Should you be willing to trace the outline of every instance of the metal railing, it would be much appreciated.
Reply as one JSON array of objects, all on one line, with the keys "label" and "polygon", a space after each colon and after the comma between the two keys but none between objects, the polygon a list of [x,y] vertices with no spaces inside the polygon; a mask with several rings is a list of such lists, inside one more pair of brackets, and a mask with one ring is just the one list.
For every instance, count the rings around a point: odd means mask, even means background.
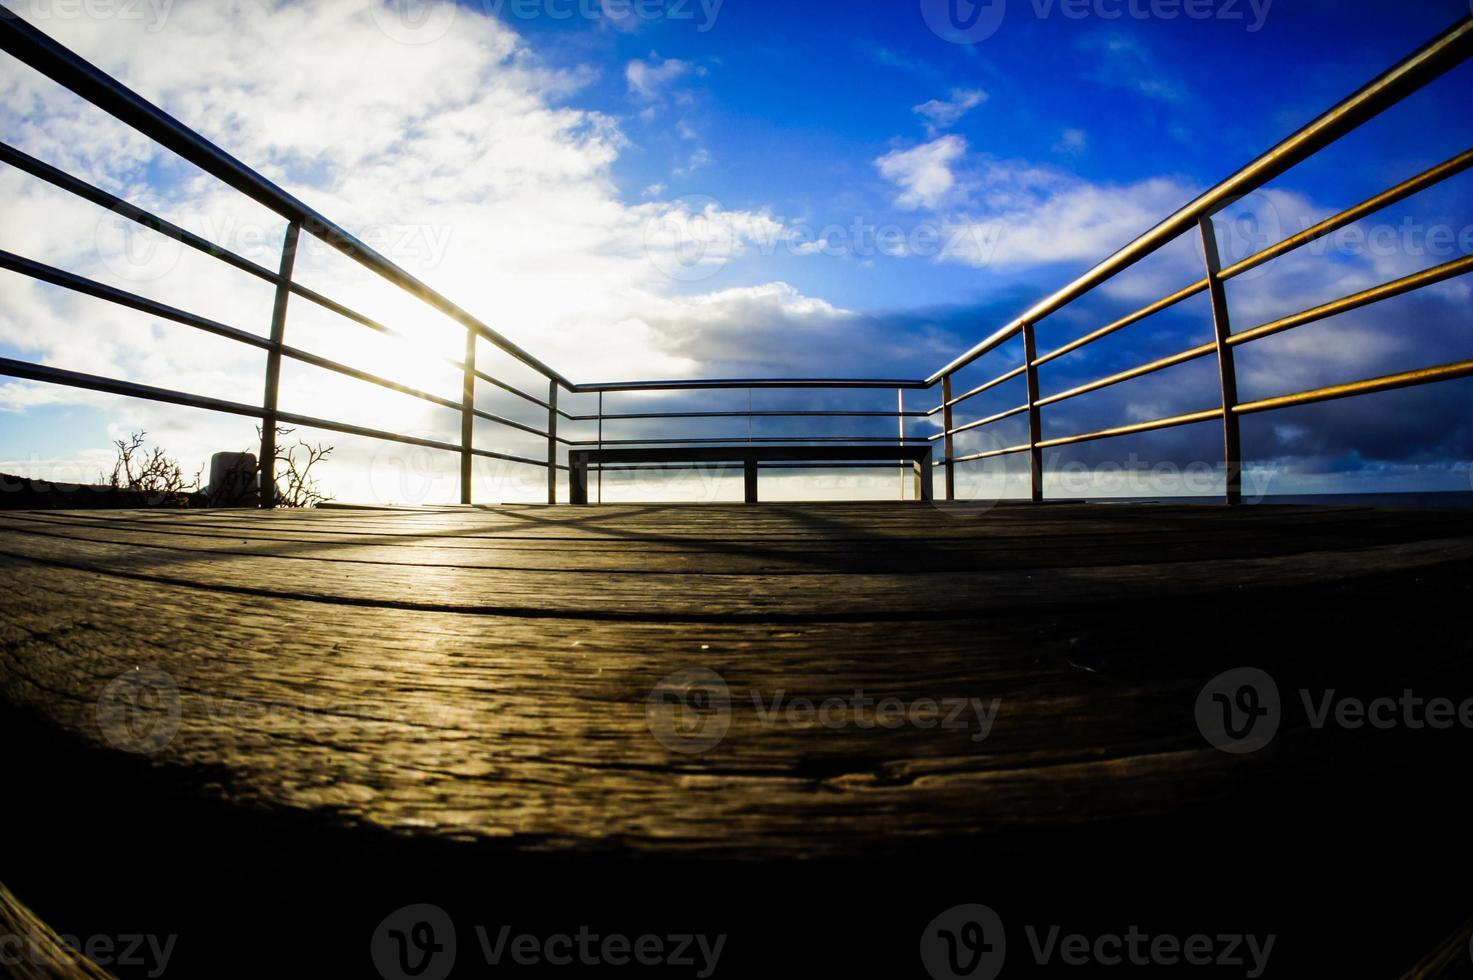
[{"label": "metal railing", "polygon": [[[597,439],[572,441],[571,446],[604,448],[637,446],[843,444],[855,445],[900,444],[924,441],[924,437],[907,434],[907,421],[928,419],[931,413],[922,409],[906,410],[905,391],[930,389],[928,382],[917,380],[849,379],[762,379],[748,378],[598,383],[579,385],[574,391],[598,393],[597,414],[572,416],[575,421],[597,421]],[[747,391],[748,408],[724,411],[675,409],[666,411],[606,412],[603,396],[610,393],[665,393],[712,390]],[[896,391],[896,410],[822,409],[755,409],[750,396],[754,391],[797,390],[810,392],[881,391]],[[701,419],[746,420],[746,436],[605,438],[604,425],[611,422],[656,422]],[[758,435],[753,429],[755,420],[891,419],[896,423],[895,435]],[[757,464],[760,470],[843,469],[877,469],[893,465],[900,466],[900,494],[902,498],[914,464],[905,460],[895,464],[865,461],[833,462],[764,461]],[[646,463],[593,464],[602,494],[602,474],[607,472],[741,469],[741,463],[670,462]]]},{"label": "metal railing", "polygon": [[[1471,376],[1473,361],[1455,362],[1332,386],[1248,401],[1239,401],[1234,351],[1245,344],[1473,272],[1473,256],[1464,256],[1423,271],[1274,321],[1235,331],[1231,322],[1225,288],[1227,282],[1473,167],[1473,150],[1466,151],[1373,197],[1231,265],[1222,265],[1213,217],[1457,66],[1473,55],[1473,18],[1465,18],[1312,122],[1060,290],[1042,300],[930,377],[927,382],[942,384],[941,401],[930,413],[941,416],[941,430],[930,438],[945,443],[941,458],[947,499],[955,499],[955,469],[962,463],[1029,453],[1031,499],[1044,499],[1043,450],[1219,419],[1223,425],[1227,502],[1237,504],[1242,498],[1242,454],[1239,422],[1244,415]],[[1060,437],[1044,438],[1041,409],[1175,366],[1214,356],[1219,364],[1220,403],[1194,412]],[[1200,235],[1205,261],[1204,278],[1045,354],[1037,352],[1036,327],[1046,318],[1062,310],[1182,236],[1194,232]],[[1210,297],[1214,341],[1046,396],[1041,389],[1039,368],[1204,292]],[[955,436],[1024,414],[1028,416],[1028,440],[1015,446],[959,456],[955,454]],[[1023,341],[1023,363],[959,395],[952,390],[956,374],[1020,335]],[[1021,375],[1026,381],[1026,403],[988,417],[956,424],[955,407]]]},{"label": "metal railing", "polygon": [[[472,503],[472,462],[478,456],[546,468],[548,503],[556,503],[560,447],[631,444],[641,440],[603,440],[603,422],[629,420],[637,415],[574,415],[559,406],[559,393],[598,393],[600,407],[604,393],[744,388],[842,389],[927,388],[921,380],[765,379],[576,384],[316,211],[5,8],[0,8],[0,49],[287,220],[279,267],[274,271],[1,142],[0,161],[275,287],[269,335],[265,337],[0,249],[0,268],[265,351],[267,356],[262,404],[244,403],[87,374],[43,364],[0,357],[0,374],[26,379],[260,419],[262,504],[273,506],[276,426],[293,424],[460,454],[460,500]],[[302,234],[316,238],[466,328],[464,357],[451,361],[463,374],[459,399],[433,394],[287,344],[288,307],[293,296],[377,333],[407,341],[413,338],[303,285],[292,277]],[[279,404],[282,359],[298,361],[461,413],[459,444],[282,411]],[[479,338],[489,342],[549,381],[545,399],[477,368],[476,350]],[[475,447],[473,428],[477,418],[547,440],[545,460]],[[545,429],[476,408],[475,382],[486,382],[547,412]],[[798,411],[751,413],[637,413],[646,420],[709,417],[833,417],[891,413]],[[598,423],[599,439],[577,440],[558,435],[559,421]],[[756,442],[888,442],[894,440],[784,437]],[[903,413],[897,417],[926,418],[926,412]]]},{"label": "metal railing", "polygon": [[[1224,266],[1218,253],[1213,217],[1450,70],[1473,54],[1473,18],[1465,18],[1377,79],[932,375],[922,380],[846,379],[712,379],[576,384],[317,212],[7,10],[0,7],[0,48],[286,220],[287,229],[277,270],[265,267],[0,142],[0,161],[275,287],[269,337],[265,337],[2,250],[0,268],[265,351],[267,360],[260,406],[90,375],[36,363],[0,358],[0,374],[254,418],[262,422],[262,505],[273,506],[276,425],[287,423],[460,454],[460,499],[472,503],[472,463],[477,456],[546,468],[549,504],[557,501],[558,447],[731,443],[906,443],[908,420],[940,418],[940,430],[924,438],[945,443],[941,458],[947,499],[955,499],[955,471],[960,464],[1029,453],[1032,500],[1044,497],[1043,451],[1071,444],[1215,420],[1223,423],[1227,500],[1241,500],[1242,454],[1238,422],[1243,415],[1473,375],[1471,360],[1245,402],[1238,399],[1234,351],[1244,344],[1472,272],[1472,255],[1280,319],[1235,331],[1231,325],[1225,283],[1473,167],[1473,149],[1240,261]],[[319,240],[465,328],[465,355],[451,361],[462,374],[460,398],[440,397],[287,344],[288,310],[293,296],[383,336],[413,338],[300,284],[292,274],[302,233]],[[279,401],[282,359],[300,362],[459,412],[460,440],[454,443],[281,411]],[[1213,355],[1219,365],[1220,403],[1189,413],[1056,438],[1043,436],[1042,408]],[[1193,230],[1200,235],[1205,257],[1204,277],[1178,291],[1044,354],[1037,352],[1037,324]],[[1204,292],[1211,301],[1214,341],[1062,391],[1043,394],[1039,368]],[[753,410],[739,411],[673,410],[605,413],[605,394],[722,390],[896,390],[897,410]],[[747,437],[605,439],[605,422],[747,418]],[[899,436],[753,436],[753,419],[893,418]],[[545,399],[477,368],[477,341],[484,340],[548,380]],[[1018,336],[1024,341],[1024,363],[960,394],[952,392],[955,375]],[[956,455],[955,436],[1026,414],[1028,441],[992,451]],[[472,429],[477,418],[546,440],[546,459],[477,448]],[[988,417],[957,423],[956,407],[1020,376],[1026,380],[1027,402]],[[545,429],[476,408],[476,382],[481,380],[547,412]],[[597,414],[573,414],[559,406],[559,393],[598,395]],[[939,385],[942,399],[935,408],[906,411],[905,393]],[[570,439],[559,434],[559,422],[597,423],[597,439]],[[778,461],[764,466],[794,469],[808,464]]]},{"label": "metal railing", "polygon": [[[274,505],[277,425],[287,423],[451,452],[461,455],[460,494],[463,503],[471,503],[472,461],[479,456],[548,468],[550,489],[561,466],[555,460],[557,418],[556,389],[574,387],[568,379],[310,207],[6,9],[0,8],[0,49],[288,221],[278,270],[271,270],[2,143],[1,161],[276,287],[268,338],[1,250],[1,268],[266,351],[267,360],[261,405],[229,401],[0,357],[0,374],[249,417],[261,421],[261,489],[263,506]],[[312,290],[293,279],[295,259],[303,233],[321,241],[466,328],[465,354],[455,364],[462,373],[462,392],[458,400],[432,394],[286,344],[288,303],[294,296],[380,334],[409,340],[405,334]],[[458,444],[281,411],[278,406],[283,358],[308,364],[461,413],[461,438]],[[546,400],[476,368],[477,339],[484,339],[548,380],[549,394]],[[546,460],[477,448],[473,443],[473,425],[476,418],[548,439],[550,449]],[[475,382],[481,380],[547,410],[549,422],[545,431],[475,407]]]}]

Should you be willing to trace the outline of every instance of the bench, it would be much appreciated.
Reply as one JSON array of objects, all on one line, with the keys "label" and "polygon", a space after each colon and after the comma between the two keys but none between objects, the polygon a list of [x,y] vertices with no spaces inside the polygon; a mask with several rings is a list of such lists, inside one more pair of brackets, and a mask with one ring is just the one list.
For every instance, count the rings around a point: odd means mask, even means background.
[{"label": "bench", "polygon": [[768,446],[746,444],[727,447],[693,446],[587,449],[569,450],[570,503],[588,504],[588,471],[591,464],[688,463],[739,463],[743,465],[746,503],[757,503],[757,477],[760,464],[767,462],[888,462],[908,460],[914,462],[918,501],[932,501],[932,447],[927,444],[897,444],[880,445]]}]

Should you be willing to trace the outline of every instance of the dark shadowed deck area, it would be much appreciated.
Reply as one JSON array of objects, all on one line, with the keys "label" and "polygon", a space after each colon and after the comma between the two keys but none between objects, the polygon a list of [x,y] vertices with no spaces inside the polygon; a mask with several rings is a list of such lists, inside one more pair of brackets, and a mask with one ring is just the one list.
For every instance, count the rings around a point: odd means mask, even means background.
[{"label": "dark shadowed deck area", "polygon": [[[5,883],[36,896],[53,925],[77,911],[78,894],[46,879],[45,848],[60,845],[105,864],[174,848],[197,858],[158,882],[152,915],[170,916],[167,894],[227,892],[253,909],[285,908],[272,868],[291,867],[295,900],[319,904],[373,885],[386,897],[483,891],[485,880],[512,881],[525,915],[552,914],[546,868],[584,877],[585,902],[604,901],[636,864],[680,895],[710,888],[756,857],[780,862],[760,879],[824,881],[825,911],[849,929],[891,929],[905,958],[927,917],[981,888],[1014,888],[1043,862],[1054,896],[1127,873],[1175,908],[1184,886],[1220,866],[1293,858],[1343,925],[1386,909],[1355,896],[1408,861],[1445,859],[1456,784],[1466,783],[1467,732],[1314,730],[1296,691],[1334,689],[1342,694],[1470,696],[1473,512],[1312,507],[775,504],[755,507],[672,505],[418,510],[14,512],[0,515],[0,677],[9,737],[29,745],[21,778],[41,790],[8,805],[13,837],[38,842],[32,858],[12,859]],[[1283,692],[1283,727],[1267,749],[1239,756],[1211,749],[1198,729],[1194,705],[1208,679],[1242,665],[1267,669]],[[163,671],[178,687],[177,732],[152,755],[119,751],[107,721],[108,686],[134,670]],[[826,724],[794,702],[860,698],[997,705],[985,740],[969,711],[963,725],[862,725],[852,708],[830,709]],[[1416,920],[1373,954],[1383,977],[1413,963],[1471,911],[1426,894],[1405,899]],[[721,724],[725,736],[696,746],[652,694],[673,672],[716,671],[730,702],[700,705],[692,725]],[[871,872],[905,902],[844,912],[844,893]],[[143,702],[131,732],[171,729],[170,703]],[[82,909],[124,886],[104,874]],[[757,921],[714,893],[727,923]],[[1323,964],[1323,946],[1305,938],[1300,953]],[[931,877],[919,896],[894,884]]]}]

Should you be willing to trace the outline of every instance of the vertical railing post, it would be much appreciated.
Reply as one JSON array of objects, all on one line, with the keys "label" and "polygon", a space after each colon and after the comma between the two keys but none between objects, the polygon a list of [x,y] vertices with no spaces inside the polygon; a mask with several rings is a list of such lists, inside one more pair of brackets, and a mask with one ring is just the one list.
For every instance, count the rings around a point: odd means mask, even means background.
[{"label": "vertical railing post", "polygon": [[[897,388],[897,415],[900,445],[904,446],[906,441],[905,419],[904,414],[904,389]],[[905,500],[905,486],[908,465],[903,459],[900,463],[900,474],[899,495],[901,500]]]},{"label": "vertical railing post", "polygon": [[1233,349],[1230,345],[1231,325],[1224,281],[1221,276],[1221,259],[1211,216],[1204,216],[1199,223],[1203,243],[1213,318],[1214,334],[1219,364],[1224,432],[1225,486],[1226,504],[1235,506],[1242,502],[1242,458],[1239,417],[1235,411],[1238,400],[1236,373]]},{"label": "vertical railing post", "polygon": [[1036,363],[1037,357],[1034,324],[1026,321],[1023,325],[1029,424],[1029,450],[1031,499],[1034,503],[1043,501],[1043,471],[1042,450],[1039,445],[1042,440],[1041,427],[1041,412],[1038,403],[1040,397],[1038,373]]},{"label": "vertical railing post", "polygon": [[261,435],[260,486],[259,490],[261,507],[268,509],[276,507],[276,437],[282,352],[290,289],[300,232],[300,222],[293,221],[287,227],[284,239],[274,300],[269,347],[267,357]]},{"label": "vertical railing post", "polygon": [[463,369],[461,435],[460,500],[462,505],[471,505],[472,499],[475,383],[476,379],[476,359],[478,334],[474,329],[467,327]]},{"label": "vertical railing post", "polygon": [[954,456],[952,391],[952,375],[947,375],[942,379],[943,417],[944,435],[943,439],[945,460],[943,461],[945,490],[945,499],[951,501],[955,499],[955,483],[954,466],[951,461]]},{"label": "vertical railing post", "polygon": [[548,505],[557,504],[557,470],[558,384],[556,380],[550,380],[548,400],[548,448],[547,452],[548,492]]},{"label": "vertical railing post", "polygon": [[[598,396],[597,443],[600,451],[603,447],[603,419],[604,413],[603,409],[604,393],[599,391]],[[598,503],[602,504],[602,478],[603,464],[601,460],[598,465],[598,488],[597,497]]]}]

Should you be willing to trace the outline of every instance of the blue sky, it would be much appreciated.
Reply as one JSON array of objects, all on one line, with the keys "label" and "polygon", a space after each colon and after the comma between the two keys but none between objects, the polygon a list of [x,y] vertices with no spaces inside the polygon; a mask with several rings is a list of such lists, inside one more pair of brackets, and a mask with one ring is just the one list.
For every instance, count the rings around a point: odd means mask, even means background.
[{"label": "blue sky", "polygon": [[[580,59],[596,52],[610,81],[589,91],[589,103],[613,114],[628,115],[628,93],[616,80],[631,59],[679,59],[695,67],[668,87],[692,100],[626,126],[637,146],[614,171],[626,195],[663,182],[672,194],[707,194],[732,207],[807,216],[810,226],[849,225],[857,212],[875,224],[906,220],[909,213],[885,206],[892,190],[872,163],[885,153],[926,140],[925,120],[914,108],[960,90],[985,92],[986,99],[944,130],[966,140],[970,153],[1057,166],[1090,181],[1119,185],[1168,175],[1205,187],[1309,120],[1467,11],[1459,0],[1398,5],[1279,0],[1258,21],[1246,1],[1227,9],[1243,19],[1036,18],[1033,3],[1015,0],[996,35],[977,45],[948,44],[928,28],[918,3],[794,4],[732,0],[722,6],[713,28],[703,34],[682,22],[655,21],[635,36],[606,31],[567,50]],[[1338,154],[1334,164],[1285,182],[1328,204],[1357,201],[1389,175],[1412,172],[1465,147],[1468,133],[1444,122],[1469,119],[1467,71],[1378,124],[1371,154]],[[781,271],[786,281],[842,304],[875,311],[986,301],[1018,280],[940,264],[881,262],[867,275],[833,263],[792,263]],[[673,174],[692,149],[671,124],[688,124],[713,161],[690,174]],[[579,28],[528,32],[557,46]],[[1042,268],[1034,281],[1045,287],[1065,277]],[[774,271],[758,264],[744,272],[753,283]]]},{"label": "blue sky", "polygon": [[[393,257],[577,380],[704,375],[924,376],[1469,12],[1466,0],[1424,0],[1415,4],[1210,0],[1014,0],[984,11],[972,38],[944,37],[945,0],[827,5],[742,0],[670,2],[588,16],[591,0],[469,0],[456,8],[347,3],[142,4],[146,18],[78,19],[41,0],[3,1],[351,229],[380,229]],[[1250,461],[1268,490],[1469,489],[1468,383],[1434,391],[1400,393],[1255,419],[1244,429]],[[125,153],[95,148],[110,125],[8,59],[0,67],[0,136],[271,264],[276,225],[156,150],[119,135]],[[1468,148],[1473,71],[1466,65],[1242,205],[1243,229],[1260,247]],[[1275,264],[1233,286],[1234,322],[1246,327],[1468,253],[1473,183],[1466,174],[1364,223],[1363,234]],[[1244,394],[1268,394],[1470,357],[1467,279],[1244,349]],[[259,386],[252,361],[191,337],[187,354],[150,351],[177,332],[116,317],[5,275],[0,340],[4,355],[75,366],[77,344],[90,348],[85,368],[156,383],[181,378],[201,391]],[[122,429],[147,426],[189,460],[249,440],[248,428],[9,384],[0,425],[0,457],[11,470],[93,466]],[[0,246],[258,329],[264,298],[179,260],[157,275],[119,267],[92,217],[15,174],[0,174],[15,201]],[[1049,435],[1209,406],[1214,367],[1205,361],[1068,403],[1045,416]],[[1206,309],[1190,302],[1045,370],[1044,391],[1056,391],[1208,340]],[[1065,493],[1124,492],[1137,485],[1100,467],[1115,459],[1146,468],[1216,460],[1221,434],[1210,424],[1052,453],[1049,467],[1091,470]],[[1039,328],[1048,349],[1185,284],[1200,274],[1194,243],[1182,242]],[[368,424],[450,431],[455,421],[304,374],[290,393],[302,407]],[[392,375],[404,361],[368,351],[340,325],[305,323],[298,329],[331,356]],[[347,301],[402,312],[327,254],[305,266]],[[346,446],[341,496],[372,495],[377,448]],[[980,495],[1017,491],[1017,464],[973,467],[965,477]],[[696,264],[659,248],[669,232],[714,236]],[[962,452],[1017,443],[1019,419],[967,436]],[[1014,365],[1020,353],[1010,344],[957,380],[973,384]],[[1021,386],[1005,386],[966,407],[976,418],[1017,404]],[[454,350],[454,337],[426,318],[422,353]],[[454,379],[420,365],[424,386],[454,393]],[[535,454],[505,432],[486,432],[487,445]],[[536,474],[498,474],[510,498]],[[488,408],[523,417],[525,407],[486,394]],[[1228,230],[1223,246],[1237,258],[1246,240]],[[186,71],[192,58],[209,64],[209,83]],[[281,73],[263,46],[296,70]]]}]

